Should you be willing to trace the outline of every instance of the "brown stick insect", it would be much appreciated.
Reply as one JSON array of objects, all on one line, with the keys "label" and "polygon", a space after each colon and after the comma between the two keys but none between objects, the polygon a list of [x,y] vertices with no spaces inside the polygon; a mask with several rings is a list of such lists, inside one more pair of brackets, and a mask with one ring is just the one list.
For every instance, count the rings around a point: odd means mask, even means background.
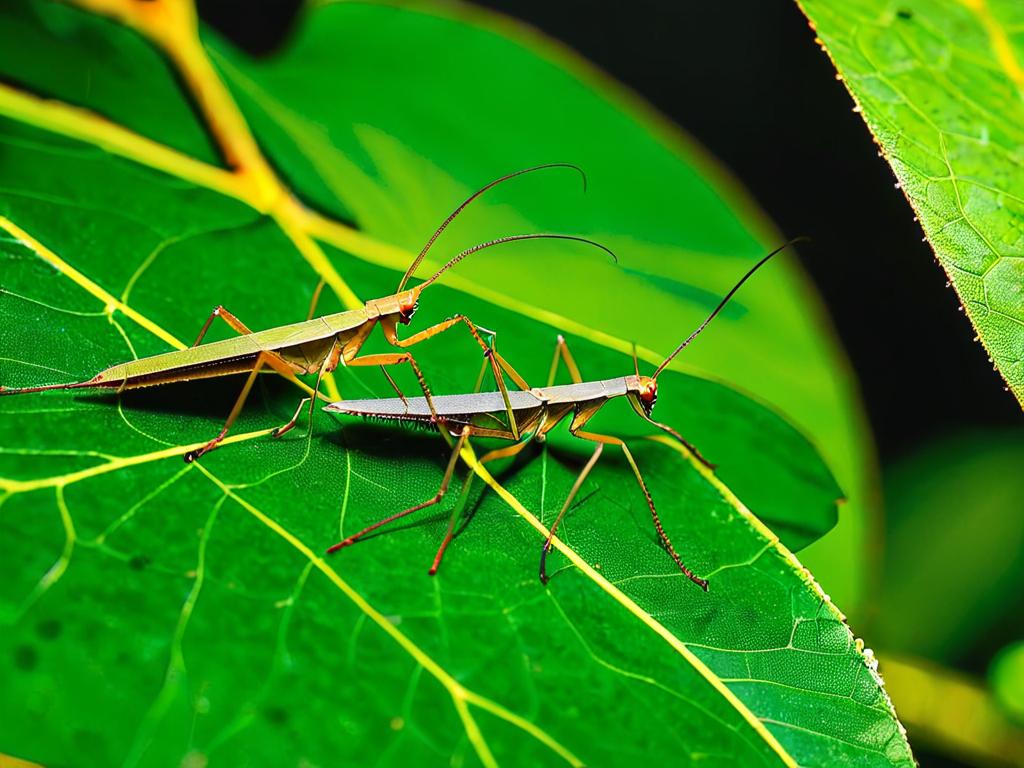
[{"label": "brown stick insect", "polygon": [[[379,324],[387,341],[396,347],[405,349],[459,325],[464,325],[489,361],[508,417],[512,423],[512,406],[501,369],[518,381],[519,377],[504,360],[491,354],[491,348],[478,331],[493,337],[493,333],[479,328],[466,316],[459,314],[404,339],[398,338],[396,326],[409,324],[416,310],[421,292],[464,258],[479,251],[508,242],[538,239],[572,240],[593,245],[612,253],[596,242],[570,235],[543,233],[511,235],[480,243],[455,255],[432,276],[411,289],[405,287],[438,237],[473,200],[497,185],[521,175],[549,168],[568,168],[578,171],[587,185],[581,168],[567,163],[552,163],[520,170],[498,178],[470,195],[441,223],[405,272],[394,294],[369,301],[361,308],[313,318],[323,283],[316,287],[306,321],[255,332],[221,305],[212,310],[192,347],[113,365],[85,381],[18,388],[0,388],[0,396],[60,389],[94,388],[120,391],[163,384],[241,373],[249,374],[220,433],[204,445],[183,455],[188,464],[213,449],[226,435],[241,411],[258,374],[266,366],[298,384],[297,374],[317,374],[313,396],[329,401],[319,390],[323,376],[338,366],[379,366],[403,402],[405,398],[384,366],[408,363],[417,377],[428,411],[434,413],[433,398],[417,362],[410,352],[358,355],[374,326]],[[201,343],[215,318],[223,319],[240,336],[205,344]],[[272,432],[278,438],[294,427],[304,405],[308,403],[311,418],[314,398],[302,398],[289,421]]]},{"label": "brown stick insect", "polygon": [[[477,393],[434,397],[432,405],[421,397],[405,400],[394,398],[350,400],[328,404],[323,410],[403,423],[434,424],[457,438],[438,492],[426,501],[378,521],[327,549],[331,553],[349,546],[380,527],[440,502],[447,490],[462,447],[470,437],[487,437],[516,442],[512,445],[485,453],[478,461],[482,464],[516,455],[532,441],[543,442],[554,427],[571,415],[568,430],[573,436],[596,443],[596,447],[576,479],[542,547],[539,569],[540,581],[547,583],[546,559],[558,526],[607,445],[617,446],[625,456],[644,495],[660,542],[683,574],[707,592],[709,582],[693,573],[676,551],[663,526],[650,493],[632,453],[621,438],[584,430],[588,422],[613,398],[626,397],[639,417],[671,436],[709,468],[714,467],[673,428],[650,417],[657,399],[657,378],[671,361],[706,328],[745,282],[772,257],[793,243],[795,239],[766,255],[746,273],[699,326],[648,376],[640,374],[634,350],[634,374],[596,381],[585,381],[564,339],[559,335],[546,387],[532,388],[508,367],[509,374],[522,391]],[[429,572],[434,575],[453,536],[455,518],[454,513]],[[560,359],[571,374],[573,384],[552,386]]]}]

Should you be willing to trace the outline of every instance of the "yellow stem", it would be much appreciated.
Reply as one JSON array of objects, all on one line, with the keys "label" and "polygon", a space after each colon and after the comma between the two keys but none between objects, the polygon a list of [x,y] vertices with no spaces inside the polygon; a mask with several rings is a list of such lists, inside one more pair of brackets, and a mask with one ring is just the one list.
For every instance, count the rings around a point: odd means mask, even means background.
[{"label": "yellow stem", "polygon": [[263,155],[241,111],[213,66],[200,40],[197,15],[192,0],[150,0],[144,3],[133,0],[73,0],[82,8],[117,20],[149,39],[167,55],[187,86],[240,187],[241,198],[255,208],[272,216],[308,263],[325,281],[347,308],[360,308],[363,304],[330,262],[319,245],[303,227],[307,219],[304,208],[277,176]]}]

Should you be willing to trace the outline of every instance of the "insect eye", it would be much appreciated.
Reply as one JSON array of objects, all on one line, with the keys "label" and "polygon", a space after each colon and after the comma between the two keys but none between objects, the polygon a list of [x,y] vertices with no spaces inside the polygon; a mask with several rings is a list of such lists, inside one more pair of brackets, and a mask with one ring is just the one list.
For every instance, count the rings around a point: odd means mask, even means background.
[{"label": "insect eye", "polygon": [[401,304],[399,308],[400,310],[400,319],[403,324],[408,324],[412,317],[418,307],[418,301],[411,304]]}]

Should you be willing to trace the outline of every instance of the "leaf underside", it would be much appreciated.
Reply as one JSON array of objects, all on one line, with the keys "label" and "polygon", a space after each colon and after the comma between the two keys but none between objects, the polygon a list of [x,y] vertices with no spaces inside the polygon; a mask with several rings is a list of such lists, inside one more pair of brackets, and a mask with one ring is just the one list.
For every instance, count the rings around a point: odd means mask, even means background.
[{"label": "leaf underside", "polygon": [[[242,382],[230,377],[113,395],[60,392],[0,399],[0,527],[7,549],[0,571],[0,751],[49,764],[177,764],[191,758],[262,764],[377,762],[383,764],[624,764],[651,758],[743,764],[912,764],[884,690],[836,608],[731,490],[801,543],[827,529],[839,490],[811,444],[775,412],[723,384],[676,372],[665,375],[657,416],[679,427],[721,465],[720,481],[706,475],[674,447],[649,440],[627,408],[609,407],[593,428],[627,437],[676,546],[693,569],[712,580],[708,595],[686,582],[656,542],[644,500],[625,463],[608,451],[566,518],[546,589],[535,578],[542,537],[530,515],[550,524],[591,449],[562,435],[492,470],[506,497],[477,478],[466,493],[464,519],[439,576],[425,571],[447,523],[447,504],[323,561],[324,547],[378,518],[434,495],[449,450],[438,437],[317,416],[310,432],[271,442],[266,431],[287,419],[302,393],[280,378],[262,375],[229,443],[192,466],[180,454],[217,431]],[[585,254],[550,245],[466,264],[463,281],[492,280],[517,300],[506,305],[454,279],[425,293],[415,330],[458,311],[499,332],[499,348],[530,381],[544,381],[557,329],[537,319],[542,308],[578,314],[580,334],[562,327],[585,374],[594,378],[629,373],[628,342],[608,343],[586,303],[645,306],[644,326],[675,339],[757,254],[756,242],[707,181],[638,123],[544,58],[469,21],[385,7],[340,6],[312,12],[286,58],[255,65],[215,40],[207,44],[244,105],[262,145],[303,200],[388,242],[321,236],[311,249],[295,221],[200,184],[107,152],[66,129],[21,117],[0,97],[0,229],[0,383],[14,385],[81,379],[112,363],[190,342],[213,305],[223,304],[254,328],[303,318],[318,276],[311,265],[317,255],[363,298],[390,294],[399,274],[386,255],[421,238],[471,186],[524,163],[523,152],[491,147],[486,126],[512,120],[486,103],[474,109],[474,125],[366,112],[361,119],[313,109],[299,83],[360,95],[368,83],[343,75],[354,52],[337,41],[433,40],[470,74],[498,76],[488,44],[497,41],[525,86],[561,92],[569,110],[589,106],[607,141],[674,158],[672,184],[689,181],[697,240],[681,250],[664,212],[587,220],[586,208],[619,209],[635,195],[618,185],[566,205],[576,193],[564,182],[531,180],[473,208],[457,230],[466,243],[515,230],[591,230],[628,258],[631,278]],[[0,72],[21,89],[83,107],[210,165],[218,154],[165,61],[136,33],[73,8],[27,3],[3,8]],[[456,331],[415,351],[436,392],[459,392],[473,387],[482,359],[468,335]],[[741,340],[772,292],[758,289],[735,306],[719,337],[751,357]],[[575,129],[546,125],[530,162],[587,154]],[[337,371],[336,386],[347,396],[387,395],[384,377],[365,369]],[[412,75],[360,64],[358,72],[405,83]],[[827,344],[784,317],[801,345]],[[558,290],[586,277],[587,302]],[[746,256],[712,255],[718,241],[734,246]],[[400,386],[415,391],[408,372],[399,371]]]}]

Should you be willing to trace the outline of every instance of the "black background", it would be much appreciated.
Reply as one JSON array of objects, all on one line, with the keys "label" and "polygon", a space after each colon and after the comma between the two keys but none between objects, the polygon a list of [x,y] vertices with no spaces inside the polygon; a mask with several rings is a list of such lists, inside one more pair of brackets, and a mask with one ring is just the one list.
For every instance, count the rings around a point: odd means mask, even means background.
[{"label": "black background", "polygon": [[[694,3],[636,0],[628,3],[591,0],[476,0],[480,4],[524,20],[572,48],[641,95],[696,138],[740,180],[786,236],[809,235],[814,242],[801,248],[803,263],[822,293],[857,375],[873,429],[883,467],[934,438],[972,428],[1021,425],[1021,410],[990,363],[934,257],[888,165],[880,156],[862,119],[852,112],[853,103],[799,9],[791,0]],[[254,55],[270,54],[290,33],[299,4],[294,0],[199,0],[202,18]],[[928,753],[917,742],[914,752],[923,766],[951,766],[959,764]],[[977,674],[983,672],[989,653],[960,661]]]}]

